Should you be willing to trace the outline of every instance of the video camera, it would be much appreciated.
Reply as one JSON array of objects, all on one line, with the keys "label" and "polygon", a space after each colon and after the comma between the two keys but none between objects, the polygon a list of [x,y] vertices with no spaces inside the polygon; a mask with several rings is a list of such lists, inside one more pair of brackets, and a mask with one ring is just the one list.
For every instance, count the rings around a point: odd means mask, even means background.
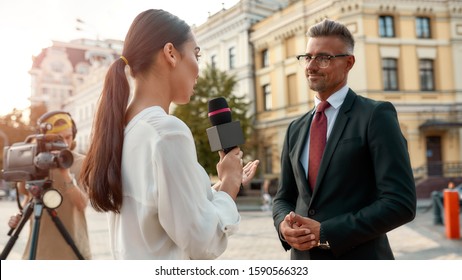
[{"label": "video camera", "polygon": [[45,132],[51,129],[51,124],[43,124],[40,128],[41,134],[28,135],[24,142],[19,142],[4,148],[3,161],[4,168],[2,169],[3,177],[6,181],[19,181],[42,180],[49,176],[49,169],[58,168],[69,168],[73,162],[73,156],[64,140],[60,135],[52,134],[46,135]]}]

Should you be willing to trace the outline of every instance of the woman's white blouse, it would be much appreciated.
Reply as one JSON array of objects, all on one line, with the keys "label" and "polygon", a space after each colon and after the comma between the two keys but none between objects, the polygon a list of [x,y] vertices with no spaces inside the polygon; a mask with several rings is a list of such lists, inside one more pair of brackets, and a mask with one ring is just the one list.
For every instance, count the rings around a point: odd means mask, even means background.
[{"label": "woman's white blouse", "polygon": [[227,237],[237,230],[240,218],[235,202],[227,193],[213,191],[209,177],[198,161],[193,138],[189,128],[180,120],[167,114],[161,107],[150,107],[141,112],[126,125],[123,147],[122,164],[123,204],[119,215],[109,211],[109,220],[110,242],[115,259],[214,259],[221,255],[227,247]]}]

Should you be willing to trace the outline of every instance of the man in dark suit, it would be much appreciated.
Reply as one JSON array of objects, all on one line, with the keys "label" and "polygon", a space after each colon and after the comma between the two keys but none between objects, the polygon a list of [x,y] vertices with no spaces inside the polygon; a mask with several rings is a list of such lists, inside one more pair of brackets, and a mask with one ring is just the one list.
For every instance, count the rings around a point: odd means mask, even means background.
[{"label": "man in dark suit", "polygon": [[[415,185],[405,138],[400,129],[395,108],[391,103],[375,101],[358,95],[347,86],[348,74],[355,62],[353,36],[343,24],[326,19],[310,28],[306,53],[297,57],[304,67],[309,86],[315,93],[315,108],[289,125],[286,136],[281,157],[281,175],[280,184],[273,203],[273,220],[283,246],[287,250],[291,249],[291,259],[394,259],[386,233],[414,219],[416,207]],[[314,123],[324,121],[324,130],[316,132],[322,125]],[[320,159],[314,159],[317,153]]]}]

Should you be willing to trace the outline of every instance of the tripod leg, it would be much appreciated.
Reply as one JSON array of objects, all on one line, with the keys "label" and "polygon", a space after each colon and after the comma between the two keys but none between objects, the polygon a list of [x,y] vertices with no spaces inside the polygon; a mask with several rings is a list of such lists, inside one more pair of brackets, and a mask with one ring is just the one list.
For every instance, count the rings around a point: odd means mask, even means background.
[{"label": "tripod leg", "polygon": [[41,220],[42,213],[43,211],[44,206],[41,201],[40,203],[35,203],[34,210],[34,214],[35,220],[33,228],[31,243],[29,260],[35,260],[36,258],[36,253],[38,245],[38,239]]},{"label": "tripod leg", "polygon": [[29,219],[33,211],[34,207],[32,201],[31,201],[24,207],[25,211],[22,215],[22,217],[16,229],[11,229],[8,235],[12,235],[5,247],[0,256],[1,261],[2,260],[6,260],[10,252],[18,238],[21,231],[25,224]]},{"label": "tripod leg", "polygon": [[57,228],[60,232],[61,234],[72,249],[78,258],[80,260],[84,260],[84,258],[79,251],[75,244],[70,235],[57,215],[57,211],[47,208],[46,208],[50,216],[55,224]]}]

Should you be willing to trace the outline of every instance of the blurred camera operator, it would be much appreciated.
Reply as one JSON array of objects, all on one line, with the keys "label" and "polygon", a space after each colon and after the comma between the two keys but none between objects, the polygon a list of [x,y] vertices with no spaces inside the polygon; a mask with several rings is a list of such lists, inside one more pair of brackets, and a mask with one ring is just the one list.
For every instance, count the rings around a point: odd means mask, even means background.
[{"label": "blurred camera operator", "polygon": [[[52,180],[52,188],[57,189],[63,198],[61,205],[56,210],[59,218],[81,254],[86,259],[91,259],[91,253],[90,249],[85,211],[88,204],[88,197],[84,189],[77,184],[76,178],[78,178],[84,156],[78,153],[72,152],[73,158],[73,162],[70,168],[54,168],[49,170],[49,175],[48,179]],[[41,216],[36,253],[36,259],[57,260],[67,260],[78,259],[78,257],[66,241],[44,208]],[[48,135],[53,134],[61,136],[71,151],[75,148],[75,139],[77,131],[76,125],[69,113],[62,111],[51,111],[41,116],[38,121],[38,126],[42,129],[45,124],[50,124],[49,130],[40,132]],[[20,182],[18,185],[18,194],[23,195],[24,198],[22,202],[23,207],[33,198],[32,194],[27,190],[25,182]],[[30,255],[30,249],[32,238],[32,231],[34,222],[34,215],[30,216],[30,231],[27,244],[23,255],[23,259],[28,259]],[[10,217],[8,225],[12,228],[16,228],[20,221],[22,213]]]}]

